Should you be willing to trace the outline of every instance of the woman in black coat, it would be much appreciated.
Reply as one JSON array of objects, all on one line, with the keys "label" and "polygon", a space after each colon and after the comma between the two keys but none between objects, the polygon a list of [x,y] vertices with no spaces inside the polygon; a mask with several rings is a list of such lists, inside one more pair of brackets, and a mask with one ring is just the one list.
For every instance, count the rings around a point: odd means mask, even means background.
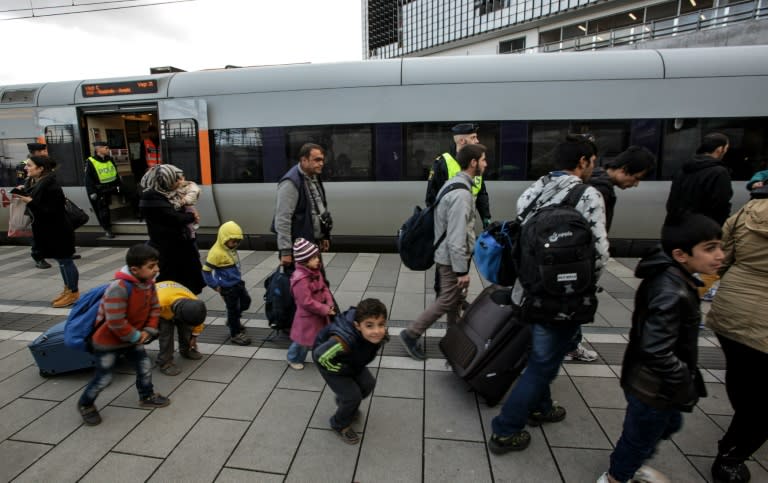
[{"label": "woman in black coat", "polygon": [[79,273],[72,259],[75,249],[74,231],[66,215],[65,208],[65,197],[53,171],[57,163],[46,156],[32,156],[27,163],[26,169],[31,181],[24,194],[18,197],[27,205],[27,209],[33,217],[32,228],[34,241],[41,258],[52,258],[57,260],[65,286],[63,292],[51,302],[54,307],[67,307],[79,299]]},{"label": "woman in black coat", "polygon": [[141,181],[143,191],[139,205],[141,216],[146,222],[151,245],[160,252],[158,281],[170,280],[180,283],[196,294],[200,294],[205,286],[199,254],[195,241],[189,238],[186,225],[199,221],[198,215],[175,209],[169,200],[179,185],[183,172],[175,166],[166,164],[156,166],[146,172]]}]

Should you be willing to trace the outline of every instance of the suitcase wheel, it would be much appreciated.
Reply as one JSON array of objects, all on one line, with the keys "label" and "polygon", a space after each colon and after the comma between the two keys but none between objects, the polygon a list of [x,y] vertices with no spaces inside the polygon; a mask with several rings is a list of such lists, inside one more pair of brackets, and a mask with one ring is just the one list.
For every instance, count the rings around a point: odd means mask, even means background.
[{"label": "suitcase wheel", "polygon": [[52,373],[46,372],[41,369],[39,370],[39,374],[41,377],[48,378],[54,375],[54,373]]}]

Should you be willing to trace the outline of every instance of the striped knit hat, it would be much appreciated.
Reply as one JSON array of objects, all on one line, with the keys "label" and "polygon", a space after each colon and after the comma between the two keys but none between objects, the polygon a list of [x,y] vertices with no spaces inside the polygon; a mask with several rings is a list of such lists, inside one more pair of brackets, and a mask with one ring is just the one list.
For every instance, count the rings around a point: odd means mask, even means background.
[{"label": "striped knit hat", "polygon": [[293,257],[295,261],[301,263],[309,261],[311,258],[319,253],[318,247],[314,244],[308,241],[303,238],[299,238],[294,242],[293,249]]}]

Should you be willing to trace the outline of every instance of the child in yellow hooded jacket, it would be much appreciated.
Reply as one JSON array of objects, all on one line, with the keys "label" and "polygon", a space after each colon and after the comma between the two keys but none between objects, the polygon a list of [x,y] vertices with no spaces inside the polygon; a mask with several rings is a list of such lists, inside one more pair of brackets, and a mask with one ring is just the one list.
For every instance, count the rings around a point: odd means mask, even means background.
[{"label": "child in yellow hooded jacket", "polygon": [[251,339],[246,335],[244,327],[241,322],[241,315],[251,306],[251,298],[247,292],[242,276],[237,248],[244,237],[241,227],[233,221],[228,221],[220,226],[216,242],[209,251],[203,269],[203,276],[207,285],[220,294],[225,302],[227,313],[227,323],[230,333],[230,339],[234,344],[246,346],[251,344]]}]

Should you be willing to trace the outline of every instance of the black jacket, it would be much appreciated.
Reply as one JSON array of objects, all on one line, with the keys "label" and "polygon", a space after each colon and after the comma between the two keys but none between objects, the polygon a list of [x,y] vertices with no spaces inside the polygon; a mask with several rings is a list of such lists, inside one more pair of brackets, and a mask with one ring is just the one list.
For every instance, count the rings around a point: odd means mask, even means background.
[{"label": "black jacket", "polygon": [[701,317],[699,297],[696,287],[703,284],[660,250],[643,258],[638,265],[634,275],[643,280],[636,293],[629,344],[625,353],[622,368],[621,385],[628,392],[650,406],[661,409],[674,409],[690,412],[700,397],[707,396],[701,375],[697,367],[697,344]]},{"label": "black jacket", "polygon": [[54,172],[41,177],[35,184],[25,183],[25,192],[33,198],[27,205],[27,209],[33,216],[32,230],[36,248],[42,258],[51,258],[58,259],[71,258],[75,251],[75,240],[74,231],[65,212],[65,196],[62,189],[57,180]]},{"label": "black jacket", "polygon": [[605,206],[606,224],[606,232],[609,232],[612,224],[615,204],[617,199],[613,182],[605,170],[601,168],[596,168],[593,172],[592,176],[588,181],[588,183],[599,191],[603,197]]},{"label": "black jacket", "polygon": [[683,164],[682,168],[676,175],[672,183],[666,207],[668,220],[672,217],[678,217],[687,211],[706,215],[722,225],[730,215],[731,207],[731,199],[733,195],[730,174],[722,161],[706,155],[696,155],[692,160]]},{"label": "black jacket", "polygon": [[[375,357],[380,347],[388,340],[386,336],[381,344],[374,344],[366,340],[358,329],[354,327],[355,308],[352,307],[340,315],[335,317],[332,323],[324,327],[317,335],[313,349],[313,359],[317,363],[318,358],[336,342],[341,342],[344,347],[344,351],[335,356],[334,361],[342,366],[337,375],[348,376],[354,376],[360,373]],[[322,371],[326,370],[322,365],[317,364],[317,368]]]},{"label": "black jacket", "polygon": [[[440,190],[448,179],[448,173],[447,164],[442,154],[434,161],[428,185],[425,200],[426,206],[431,206],[435,201]],[[484,178],[480,190],[475,201],[476,208],[482,219],[487,220],[491,219],[488,195]]]}]

